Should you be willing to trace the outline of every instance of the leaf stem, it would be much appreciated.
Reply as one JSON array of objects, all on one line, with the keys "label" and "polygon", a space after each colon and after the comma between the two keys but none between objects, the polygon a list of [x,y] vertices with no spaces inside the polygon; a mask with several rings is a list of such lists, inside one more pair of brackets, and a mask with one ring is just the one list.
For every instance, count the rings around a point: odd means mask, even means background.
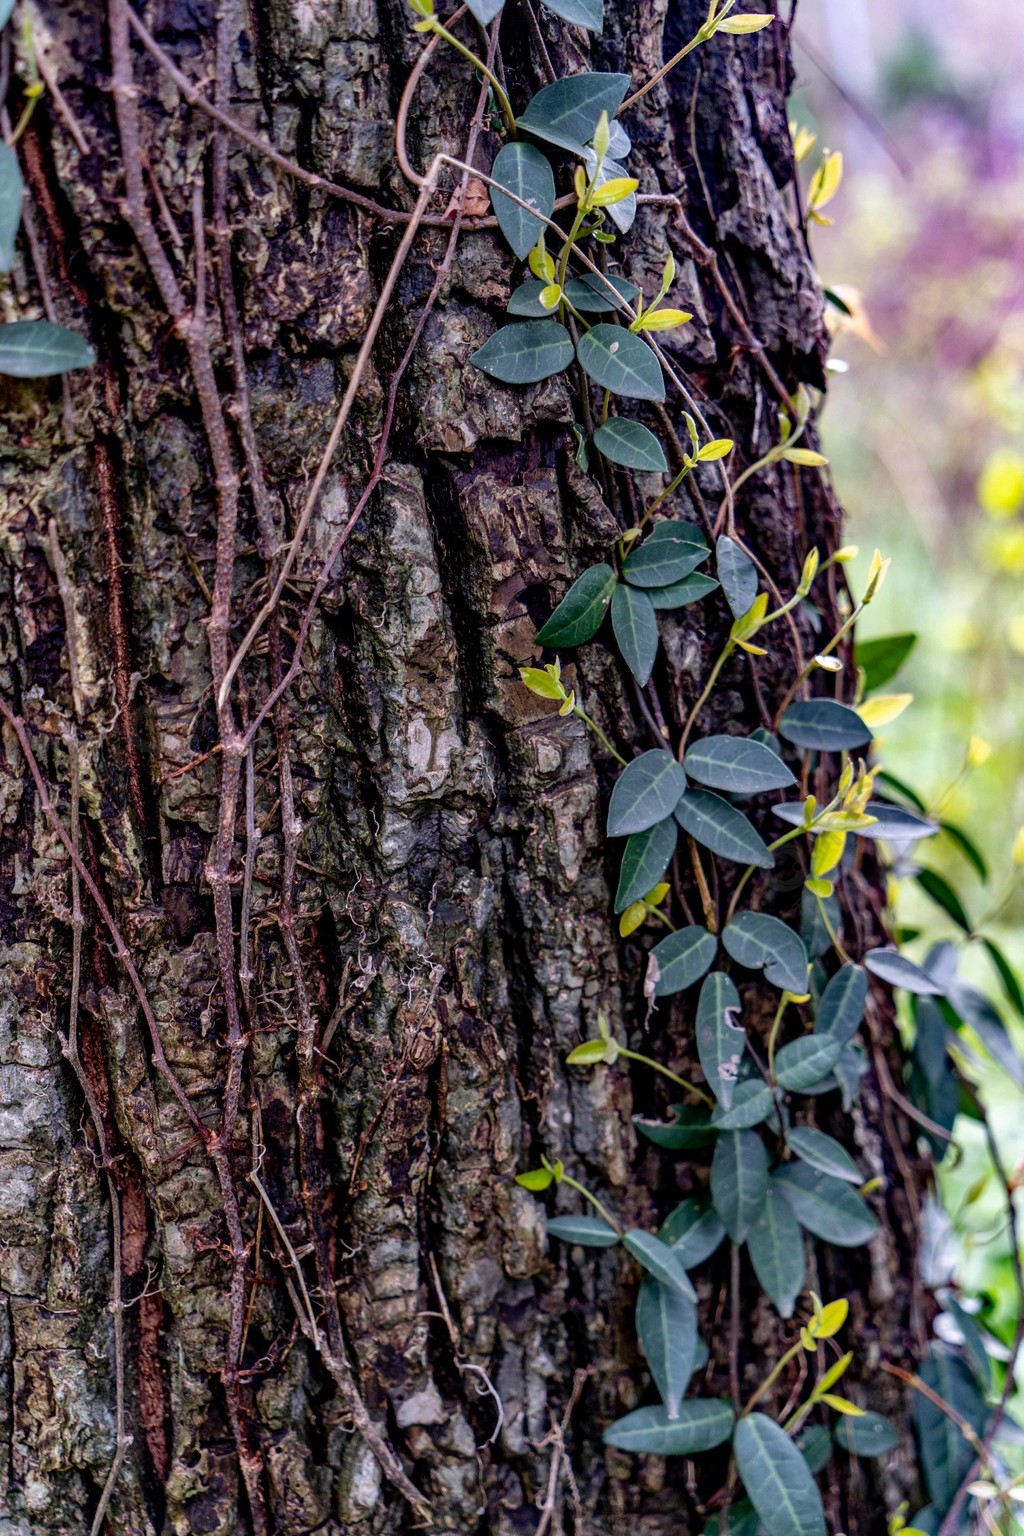
[{"label": "leaf stem", "polygon": [[788,991],[784,990],[780,999],[770,1031],[767,1048],[769,1077],[773,1086],[775,1086],[774,1056],[777,1037],[785,1010],[790,1000],[790,995]]},{"label": "leaf stem", "polygon": [[652,1058],[624,1047],[619,1046],[619,1056],[644,1064],[656,1071],[677,1085],[694,1095],[707,1105],[713,1107],[714,1101],[709,1095],[690,1082],[674,1073]]},{"label": "leaf stem", "polygon": [[601,1216],[616,1232],[620,1238],[624,1235],[624,1230],[599,1199],[594,1195],[581,1183],[563,1171],[560,1182],[568,1185],[581,1194],[585,1199],[591,1203]]},{"label": "leaf stem", "polygon": [[712,670],[705,686],[689,714],[684,726],[678,752],[679,761],[682,760],[689,734],[698,715],[713,689],[723,666],[735,648],[735,642],[729,638]]},{"label": "leaf stem", "polygon": [[740,1416],[745,1417],[749,1414],[754,1405],[767,1391],[791,1360],[797,1356],[803,1347],[803,1343],[799,1340],[785,1352],[768,1375],[755,1390],[745,1405]]},{"label": "leaf stem", "polygon": [[480,58],[461,42],[440,22],[435,17],[431,30],[446,41],[487,79],[493,89],[510,135],[515,137],[516,131],[515,116],[508,97],[497,77]]},{"label": "leaf stem", "polygon": [[621,755],[611,743],[603,731],[591,717],[577,703],[573,709],[573,713],[579,717],[597,736],[608,751],[623,767],[627,766],[627,759]]}]

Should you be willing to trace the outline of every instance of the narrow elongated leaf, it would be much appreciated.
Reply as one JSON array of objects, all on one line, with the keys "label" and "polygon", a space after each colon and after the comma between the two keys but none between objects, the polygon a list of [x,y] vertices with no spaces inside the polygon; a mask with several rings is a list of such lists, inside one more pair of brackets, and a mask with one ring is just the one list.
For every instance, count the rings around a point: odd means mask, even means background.
[{"label": "narrow elongated leaf", "polygon": [[692,525],[678,520],[666,520],[656,525],[639,546],[634,546],[623,565],[623,575],[630,584],[644,588],[661,587],[675,583],[690,575],[709,555],[708,547],[701,532]]},{"label": "narrow elongated leaf", "polygon": [[24,378],[47,377],[95,364],[95,354],[83,337],[65,327],[41,320],[0,323],[0,374]]},{"label": "narrow elongated leaf", "polygon": [[713,1144],[716,1135],[710,1126],[709,1112],[703,1106],[673,1105],[671,1109],[675,1118],[669,1121],[653,1121],[640,1116],[633,1116],[633,1123],[637,1130],[656,1145],[669,1150],[688,1150]]},{"label": "narrow elongated leaf", "polygon": [[613,789],[608,810],[607,829],[609,836],[624,836],[647,829],[672,814],[676,803],[686,788],[685,772],[672,753],[661,749],[650,749],[631,761],[619,776]]},{"label": "narrow elongated leaf", "polygon": [[698,1004],[695,1031],[699,1060],[707,1082],[719,1103],[727,1109],[732,1105],[739,1067],[746,1043],[746,1034],[739,1023],[740,997],[732,980],[721,971],[709,975],[703,983]]},{"label": "narrow elongated leaf", "polygon": [[564,20],[572,24],[600,33],[603,29],[604,9],[603,0],[543,0],[545,7]]},{"label": "narrow elongated leaf", "polygon": [[677,835],[675,821],[669,817],[642,832],[629,836],[624,850],[614,908],[617,915],[632,903],[648,893],[661,881],[675,850]]},{"label": "narrow elongated leaf", "polygon": [[954,978],[947,982],[945,990],[947,1000],[958,1016],[973,1030],[985,1049],[1009,1077],[1020,1086],[1024,1086],[1024,1067],[1011,1041],[1002,1018],[984,995],[966,983]]},{"label": "narrow elongated leaf", "polygon": [[[917,1429],[926,1489],[940,1510],[948,1508],[962,1480],[974,1462],[974,1451],[955,1423],[923,1394],[914,1393],[912,1409]],[[970,1425],[978,1435],[983,1434],[987,1411],[976,1382],[964,1361],[939,1343],[931,1347],[919,1373],[923,1382]]]},{"label": "narrow elongated leaf", "polygon": [[577,358],[584,371],[595,383],[621,397],[660,402],[665,399],[665,386],[660,363],[654,352],[640,336],[611,323],[600,323],[580,337],[576,351]]},{"label": "narrow elongated leaf", "polygon": [[800,996],[807,992],[808,964],[807,954],[801,938],[781,920],[767,914],[743,911],[727,926],[722,936],[723,945],[732,958],[748,969],[764,969],[766,979],[774,985]]},{"label": "narrow elongated leaf", "polygon": [[865,692],[869,693],[889,682],[901,668],[915,645],[918,636],[912,633],[904,633],[891,636],[862,641],[858,639],[855,648],[855,665],[865,671]]},{"label": "narrow elongated leaf", "polygon": [[695,1268],[717,1250],[726,1235],[723,1223],[711,1204],[707,1202],[691,1199],[681,1203],[666,1220],[659,1233],[662,1240],[669,1243],[687,1270]]},{"label": "narrow elongated leaf", "polygon": [[768,1084],[757,1078],[750,1078],[735,1084],[732,1107],[727,1109],[720,1104],[712,1114],[712,1124],[720,1131],[750,1129],[774,1117],[776,1107],[774,1094]]},{"label": "narrow elongated leaf", "polygon": [[792,774],[775,752],[761,742],[739,736],[713,735],[702,739],[689,748],[683,760],[689,775],[699,783],[712,788],[740,794],[755,794],[788,787],[796,782]]},{"label": "narrow elongated leaf", "polygon": [[1002,951],[995,942],[987,938],[983,938],[982,943],[988,953],[1008,999],[1020,1017],[1024,1018],[1024,994],[1013,970]]},{"label": "narrow elongated leaf", "polygon": [[826,1523],[821,1497],[806,1462],[787,1434],[765,1414],[751,1413],[737,1423],[733,1445],[740,1477],[768,1536],[826,1536]]},{"label": "narrow elongated leaf", "polygon": [[711,1189],[714,1206],[732,1240],[737,1243],[744,1241],[763,1204],[768,1184],[768,1165],[765,1147],[754,1131],[725,1132],[716,1145],[711,1168]]},{"label": "narrow elongated leaf", "polygon": [[518,286],[511,294],[506,312],[520,318],[541,318],[550,317],[551,309],[540,303],[540,296],[549,286],[546,282],[538,280],[529,280]]},{"label": "narrow elongated leaf", "polygon": [[878,1223],[863,1199],[847,1184],[800,1162],[783,1165],[774,1176],[776,1183],[789,1202],[797,1219],[807,1231],[839,1247],[855,1247],[871,1241],[878,1229]]},{"label": "narrow elongated leaf", "polygon": [[572,342],[566,329],[554,319],[518,322],[499,328],[472,356],[471,361],[474,366],[502,382],[514,385],[523,385],[538,382],[563,370],[573,358]]},{"label": "narrow elongated leaf", "polygon": [[804,750],[838,752],[868,745],[873,739],[872,733],[854,710],[836,701],[825,699],[814,699],[792,703],[779,721],[779,734],[788,741]]},{"label": "narrow elongated leaf", "polygon": [[818,1083],[833,1069],[841,1053],[843,1043],[834,1036],[813,1034],[798,1039],[782,1047],[775,1056],[775,1073],[777,1082],[787,1091],[802,1092]]},{"label": "narrow elongated leaf", "polygon": [[869,952],[864,956],[863,963],[870,972],[891,985],[918,995],[941,995],[944,988],[916,964],[894,948],[884,947]]},{"label": "narrow elongated leaf", "polygon": [[[536,146],[521,141],[504,145],[496,156],[491,173],[492,179],[525,202],[531,203],[544,218],[549,218],[554,208],[556,193],[553,170],[548,159]],[[491,188],[491,201],[502,232],[518,259],[524,261],[545,228],[541,218],[535,217],[497,189]]]},{"label": "narrow elongated leaf", "polygon": [[854,1037],[863,1018],[867,999],[868,984],[867,975],[862,967],[848,962],[831,978],[821,997],[815,1020],[815,1030],[818,1035],[832,1035],[844,1044]]},{"label": "narrow elongated leaf", "polygon": [[656,610],[673,610],[702,599],[718,587],[718,582],[699,572],[695,572],[678,581],[665,586],[645,588]]},{"label": "narrow elongated leaf", "polygon": [[607,1248],[615,1246],[620,1239],[614,1229],[601,1219],[582,1215],[574,1215],[549,1219],[547,1223],[547,1234],[567,1243],[586,1247]]},{"label": "narrow elongated leaf", "polygon": [[959,1332],[967,1358],[976,1377],[987,1394],[992,1388],[992,1364],[984,1334],[973,1316],[966,1311],[951,1295],[944,1303],[945,1310]]},{"label": "narrow elongated leaf", "polygon": [[753,563],[736,542],[726,534],[716,541],[716,567],[725,597],[734,617],[739,618],[748,612],[758,593],[758,573]]},{"label": "narrow elongated leaf", "polygon": [[655,1235],[638,1228],[627,1230],[622,1239],[623,1245],[648,1273],[663,1285],[667,1286],[692,1302],[696,1302],[696,1294],[685,1268],[676,1252]]},{"label": "narrow elongated leaf", "polygon": [[842,1448],[863,1458],[874,1458],[889,1454],[902,1444],[901,1436],[889,1422],[877,1413],[866,1411],[858,1416],[842,1416],[833,1431],[835,1441]]},{"label": "narrow elongated leaf", "polygon": [[613,417],[597,428],[594,434],[594,444],[609,462],[631,469],[656,473],[667,472],[668,466],[662,445],[652,432],[640,423],[623,417]]},{"label": "narrow elongated leaf", "polygon": [[721,857],[746,865],[769,869],[774,863],[774,857],[756,830],[744,814],[729,802],[709,791],[689,789],[676,806],[674,816],[683,830]]},{"label": "narrow elongated leaf", "polygon": [[795,1127],[789,1131],[787,1138],[790,1148],[803,1162],[844,1182],[859,1185],[864,1182],[863,1177],[850,1155],[837,1141],[822,1132],[806,1127]]},{"label": "narrow elongated leaf", "polygon": [[938,826],[950,839],[971,865],[983,882],[988,880],[989,873],[986,860],[974,841],[960,826],[941,819]]},{"label": "narrow elongated leaf", "polygon": [[576,646],[592,638],[601,624],[617,584],[615,572],[608,564],[599,564],[588,569],[573,583],[565,597],[536,636],[536,643],[544,647]]},{"label": "narrow elongated leaf", "polygon": [[518,120],[518,125],[532,135],[582,157],[583,149],[592,137],[602,111],[607,112],[609,120],[614,119],[630,85],[629,75],[593,72],[567,76],[545,87],[534,96]]},{"label": "narrow elongated leaf", "polygon": [[568,280],[564,292],[576,309],[584,313],[603,313],[621,310],[624,304],[631,304],[640,291],[637,285],[616,274],[604,274],[586,273],[581,277]]},{"label": "narrow elongated leaf", "polygon": [[482,26],[487,26],[499,12],[504,4],[504,0],[466,0],[467,6],[471,13]]},{"label": "narrow elongated leaf", "polygon": [[793,1316],[796,1300],[805,1286],[805,1258],[802,1233],[792,1209],[773,1181],[769,1180],[760,1209],[750,1227],[747,1239],[748,1252],[758,1280],[783,1319]]},{"label": "narrow elongated leaf", "polygon": [[620,653],[639,685],[643,687],[650,678],[657,652],[659,639],[655,611],[647,593],[620,582],[614,591],[611,607],[612,627]]},{"label": "narrow elongated leaf", "polygon": [[604,1432],[603,1441],[607,1445],[638,1454],[645,1453],[663,1456],[690,1455],[711,1449],[724,1443],[730,1437],[734,1420],[733,1412],[728,1403],[714,1399],[693,1399],[681,1404],[677,1418],[669,1419],[665,1407],[661,1405],[641,1408],[617,1420]]},{"label": "narrow elongated leaf", "polygon": [[933,870],[923,868],[916,870],[915,879],[921,888],[965,933],[972,932],[972,924],[958,896],[945,878]]},{"label": "narrow elongated leaf", "polygon": [[642,1282],[638,1294],[636,1312],[637,1335],[649,1368],[664,1403],[668,1420],[678,1419],[681,1401],[693,1374],[697,1347],[697,1313],[695,1303],[675,1289],[650,1278]]},{"label": "narrow elongated leaf", "polygon": [[670,995],[683,991],[705,975],[713,962],[717,948],[717,939],[704,928],[694,925],[672,933],[652,950],[648,960],[648,975],[654,974],[654,995],[658,997]]},{"label": "narrow elongated leaf", "polygon": [[0,272],[9,273],[13,264],[15,240],[21,220],[24,185],[15,151],[0,139]]}]

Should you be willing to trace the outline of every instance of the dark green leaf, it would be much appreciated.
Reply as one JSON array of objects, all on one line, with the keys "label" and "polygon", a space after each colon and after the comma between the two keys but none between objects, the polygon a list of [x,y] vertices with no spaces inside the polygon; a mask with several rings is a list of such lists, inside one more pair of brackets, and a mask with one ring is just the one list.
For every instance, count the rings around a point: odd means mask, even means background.
[{"label": "dark green leaf", "polygon": [[858,1186],[864,1182],[863,1176],[845,1148],[832,1138],[822,1132],[806,1127],[796,1127],[789,1131],[787,1139],[791,1150],[805,1163],[842,1181]]},{"label": "dark green leaf", "polygon": [[845,1044],[854,1037],[862,1021],[866,1004],[868,987],[867,974],[861,966],[847,963],[831,978],[821,997],[815,1020],[815,1030],[820,1035],[831,1035]]},{"label": "dark green leaf", "polygon": [[708,791],[689,789],[675,807],[674,816],[683,830],[721,857],[746,865],[769,869],[774,863],[774,857],[756,830],[744,814],[728,801]]},{"label": "dark green leaf", "polygon": [[522,318],[549,318],[552,312],[540,303],[540,295],[549,285],[541,280],[528,280],[517,287],[513,292],[507,306],[507,313]]},{"label": "dark green leaf", "polygon": [[620,653],[639,686],[643,687],[650,678],[657,652],[659,638],[655,611],[647,593],[622,583],[617,585],[612,599],[611,610],[612,627]]},{"label": "dark green leaf", "polygon": [[820,1082],[834,1067],[841,1053],[843,1043],[834,1036],[813,1034],[803,1036],[784,1046],[777,1053],[775,1059],[775,1075],[779,1085],[788,1091],[800,1093]]},{"label": "dark green leaf", "polygon": [[601,1219],[582,1215],[575,1215],[548,1219],[547,1226],[547,1234],[567,1243],[586,1247],[607,1248],[617,1245],[619,1238],[614,1229]]},{"label": "dark green leaf", "polygon": [[581,277],[569,279],[564,288],[565,295],[577,310],[583,313],[606,313],[619,311],[636,298],[640,291],[636,285],[617,275],[588,273]]},{"label": "dark green leaf", "polygon": [[744,1499],[730,1505],[728,1509],[715,1516],[705,1525],[703,1536],[763,1536],[762,1528],[758,1519],[756,1511],[749,1500]]},{"label": "dark green leaf", "polygon": [[0,374],[23,378],[48,377],[79,368],[91,366],[95,363],[95,353],[82,336],[62,326],[41,320],[0,323]]},{"label": "dark green leaf", "polygon": [[471,356],[472,364],[491,376],[506,384],[521,385],[538,382],[563,370],[572,359],[572,343],[566,328],[553,319],[517,322],[500,328]]},{"label": "dark green leaf", "polygon": [[604,9],[603,0],[543,0],[545,7],[564,20],[572,24],[600,33],[603,28]]},{"label": "dark green leaf", "polygon": [[667,471],[668,467],[663,448],[655,435],[641,423],[622,417],[612,417],[596,429],[593,441],[598,450],[612,463],[631,469],[658,473]]},{"label": "dark green leaf", "polygon": [[655,1235],[638,1228],[634,1228],[625,1232],[621,1242],[646,1271],[662,1284],[672,1288],[691,1301],[696,1302],[696,1294],[685,1268],[676,1252]]},{"label": "dark green leaf", "polygon": [[867,1063],[863,1050],[855,1040],[844,1047],[842,1053],[834,1069],[833,1074],[840,1089],[843,1107],[848,1113],[855,1099],[860,1078],[867,1072]]},{"label": "dark green leaf", "polygon": [[732,1104],[739,1066],[746,1044],[746,1036],[739,1022],[740,998],[733,981],[721,971],[709,975],[703,983],[698,1004],[695,1031],[699,1060],[706,1079],[718,1102],[727,1110]]},{"label": "dark green leaf", "polygon": [[632,903],[648,893],[660,882],[675,850],[677,835],[674,819],[669,817],[642,832],[629,836],[624,850],[614,908],[617,915]]},{"label": "dark green leaf", "polygon": [[871,973],[891,985],[918,995],[942,995],[943,987],[917,965],[893,948],[883,947],[871,951],[863,957],[863,963]]},{"label": "dark green leaf", "polygon": [[478,22],[483,26],[487,26],[494,18],[502,8],[504,0],[466,0],[467,7]]},{"label": "dark green leaf", "polygon": [[836,1444],[860,1457],[871,1458],[885,1455],[897,1449],[902,1444],[900,1434],[879,1414],[867,1411],[856,1417],[842,1416],[833,1431]]},{"label": "dark green leaf", "polygon": [[933,901],[952,918],[954,922],[966,932],[970,934],[972,927],[970,920],[959,898],[948,882],[938,872],[921,867],[916,873],[915,877],[918,884]]},{"label": "dark green leaf", "polygon": [[660,1230],[659,1236],[672,1247],[687,1270],[695,1268],[717,1250],[726,1235],[724,1225],[711,1203],[691,1199],[683,1202],[671,1213]]},{"label": "dark green leaf", "polygon": [[855,665],[865,671],[865,692],[869,693],[887,683],[900,669],[916,643],[917,635],[912,633],[904,633],[886,637],[864,641],[858,640],[855,647]]},{"label": "dark green leaf", "polygon": [[792,1209],[773,1181],[769,1180],[758,1212],[750,1227],[747,1238],[748,1251],[758,1281],[784,1319],[792,1318],[797,1298],[805,1286],[805,1259],[802,1232]]},{"label": "dark green leaf", "polygon": [[914,808],[922,814],[926,813],[927,808],[924,802],[913,788],[886,769],[877,769],[874,776],[876,780],[901,796]]},{"label": "dark green leaf", "polygon": [[645,588],[656,610],[673,610],[702,599],[717,588],[718,582],[699,572],[695,572],[669,585],[650,588]]},{"label": "dark green leaf", "polygon": [[655,1121],[638,1116],[633,1116],[633,1123],[637,1130],[656,1145],[669,1150],[688,1150],[713,1144],[716,1134],[710,1126],[709,1111],[702,1107],[687,1105],[673,1105],[672,1110],[676,1119],[667,1122]]},{"label": "dark green leaf", "polygon": [[520,199],[533,205],[542,217],[535,217],[495,188],[491,188],[491,201],[502,232],[518,259],[524,261],[546,227],[541,219],[550,217],[555,206],[556,192],[553,170],[547,157],[533,145],[521,142],[505,144],[499,151],[492,166],[491,178]]},{"label": "dark green leaf", "polygon": [[716,565],[719,579],[729,607],[735,617],[740,618],[748,612],[758,593],[758,574],[755,566],[736,541],[724,534],[716,542]]},{"label": "dark green leaf", "polygon": [[587,569],[570,588],[567,594],[535,637],[537,644],[547,647],[576,646],[590,639],[600,626],[617,584],[616,574],[608,564],[600,564]]},{"label": "dark green leaf", "polygon": [[984,995],[969,985],[956,979],[946,982],[945,997],[956,1013],[974,1032],[986,1050],[1010,1078],[1020,1086],[1024,1086],[1024,1066],[1008,1034],[1002,1018]]},{"label": "dark green leaf", "polygon": [[659,402],[665,399],[665,387],[660,362],[650,346],[637,335],[620,326],[608,323],[599,323],[581,336],[577,345],[576,354],[581,367],[595,383],[621,397]]},{"label": "dark green leaf", "polygon": [[659,588],[676,583],[688,576],[707,558],[709,551],[702,533],[692,525],[678,520],[666,520],[656,525],[639,546],[634,547],[624,563],[623,572],[625,579],[633,585],[644,588]]},{"label": "dark green leaf", "polygon": [[[948,1508],[961,1482],[974,1463],[975,1452],[956,1424],[922,1393],[914,1393],[912,1409],[917,1429],[925,1484],[929,1495],[941,1509]],[[987,1412],[983,1399],[968,1366],[957,1356],[940,1344],[934,1344],[919,1370],[922,1381],[980,1435],[984,1432]]]},{"label": "dark green leaf", "polygon": [[684,1402],[680,1407],[678,1418],[670,1420],[663,1405],[641,1408],[620,1418],[604,1432],[604,1444],[635,1453],[646,1453],[665,1456],[694,1454],[714,1448],[728,1440],[734,1423],[732,1408],[725,1401],[696,1399]]},{"label": "dark green leaf", "polygon": [[637,1298],[636,1325],[638,1338],[652,1376],[658,1388],[670,1420],[678,1418],[681,1401],[693,1374],[697,1342],[697,1314],[695,1304],[676,1288],[663,1285],[651,1277],[641,1284]]},{"label": "dark green leaf", "polygon": [[774,752],[762,743],[748,738],[726,735],[714,735],[702,739],[691,746],[685,755],[684,764],[690,776],[703,785],[737,794],[756,794],[790,786],[796,782],[791,772]]},{"label": "dark green leaf", "polygon": [[699,980],[708,970],[713,962],[717,948],[717,939],[705,929],[697,925],[677,930],[655,946],[648,957],[648,980],[654,979],[654,996],[661,997],[681,992]]},{"label": "dark green leaf", "polygon": [[518,120],[518,125],[532,135],[582,157],[583,148],[592,137],[602,111],[607,112],[609,120],[614,119],[630,85],[629,75],[608,73],[580,73],[557,80],[536,93]]},{"label": "dark green leaf", "polygon": [[785,739],[803,750],[838,752],[868,745],[873,739],[872,733],[853,709],[836,701],[825,699],[814,699],[792,703],[779,721],[779,733]]},{"label": "dark green leaf", "polygon": [[650,749],[631,761],[619,776],[613,789],[608,809],[607,830],[609,836],[624,836],[647,829],[672,814],[676,803],[686,788],[685,772],[671,752],[661,749]]},{"label": "dark green leaf", "polygon": [[766,979],[774,985],[799,996],[807,992],[808,966],[807,953],[799,936],[782,921],[767,914],[752,912],[741,912],[729,923],[722,936],[723,945],[732,958],[748,969],[764,969]]},{"label": "dark green leaf", "polygon": [[14,256],[15,239],[21,220],[24,187],[16,152],[0,139],[0,273],[10,272]]},{"label": "dark green leaf", "polygon": [[807,1464],[787,1434],[765,1414],[751,1413],[737,1423],[733,1443],[739,1474],[768,1536],[826,1536],[826,1525],[822,1501]]},{"label": "dark green leaf", "polygon": [[945,1308],[961,1335],[966,1356],[976,1377],[986,1392],[990,1392],[992,1388],[992,1375],[991,1360],[986,1342],[986,1337],[973,1316],[964,1309],[954,1297],[950,1296],[944,1301]]},{"label": "dark green leaf", "polygon": [[1015,973],[1000,948],[991,939],[983,938],[982,942],[992,961],[1009,1001],[1020,1016],[1024,1018],[1024,995]]},{"label": "dark green leaf", "polygon": [[982,881],[987,881],[989,872],[986,861],[976,844],[963,829],[955,824],[942,820],[939,824],[940,829],[949,837],[972,866]]},{"label": "dark green leaf", "polygon": [[714,1206],[732,1240],[737,1243],[743,1242],[762,1208],[768,1184],[767,1155],[763,1143],[753,1131],[746,1130],[721,1134],[713,1156],[711,1171],[711,1190]]},{"label": "dark green leaf", "polygon": [[774,1117],[776,1107],[774,1094],[768,1084],[757,1078],[750,1078],[736,1084],[731,1108],[726,1109],[721,1105],[712,1113],[712,1124],[720,1131],[750,1129]]},{"label": "dark green leaf", "polygon": [[784,1165],[773,1177],[789,1202],[799,1223],[815,1236],[841,1247],[854,1247],[869,1242],[878,1231],[878,1223],[863,1199],[846,1183],[799,1162]]},{"label": "dark green leaf", "polygon": [[813,1475],[820,1472],[828,1463],[832,1455],[832,1437],[826,1425],[810,1425],[795,1437],[795,1443]]}]

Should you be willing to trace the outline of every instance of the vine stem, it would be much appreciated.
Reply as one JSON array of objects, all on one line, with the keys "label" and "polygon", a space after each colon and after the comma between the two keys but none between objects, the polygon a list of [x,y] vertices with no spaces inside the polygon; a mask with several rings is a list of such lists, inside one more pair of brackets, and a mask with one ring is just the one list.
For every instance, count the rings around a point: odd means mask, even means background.
[{"label": "vine stem", "polygon": [[559,1181],[568,1185],[579,1193],[594,1206],[601,1216],[616,1232],[620,1238],[624,1235],[624,1230],[620,1224],[612,1215],[598,1198],[594,1195],[581,1183],[569,1175],[563,1172]]},{"label": "vine stem", "polygon": [[678,759],[682,760],[690,732],[700,712],[711,693],[725,663],[729,658],[735,648],[735,642],[729,639],[713,667],[705,686],[690,712],[683,727],[678,753]]},{"label": "vine stem", "polygon": [[435,35],[444,39],[488,80],[498,100],[508,130],[513,139],[516,135],[516,121],[509,99],[496,75],[467,47],[463,44],[441,23],[435,19],[431,29]]},{"label": "vine stem", "polygon": [[784,1353],[768,1375],[754,1391],[744,1407],[740,1416],[745,1417],[750,1413],[755,1404],[769,1389],[792,1359],[796,1358],[804,1347],[800,1339]]},{"label": "vine stem", "polygon": [[597,736],[614,759],[618,761],[623,767],[627,766],[627,759],[613,746],[604,732],[597,724],[577,703],[572,710]]},{"label": "vine stem", "polygon": [[790,994],[784,990],[781,997],[774,1017],[769,1036],[767,1049],[769,1077],[773,1087],[775,1084],[774,1057],[776,1040],[786,1008],[790,1000]]},{"label": "vine stem", "polygon": [[631,1060],[644,1064],[692,1094],[709,1106],[713,1106],[714,1102],[710,1096],[695,1085],[665,1067],[654,1059],[625,1047],[619,1046],[619,1056]]}]

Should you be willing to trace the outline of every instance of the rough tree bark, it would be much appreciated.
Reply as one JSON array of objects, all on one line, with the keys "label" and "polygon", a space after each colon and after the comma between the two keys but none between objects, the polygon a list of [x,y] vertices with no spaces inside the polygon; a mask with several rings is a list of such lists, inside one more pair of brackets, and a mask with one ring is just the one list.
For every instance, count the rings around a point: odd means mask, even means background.
[{"label": "rough tree bark", "polygon": [[[653,1223],[707,1175],[637,1146],[629,1115],[665,1107],[659,1084],[643,1073],[566,1071],[563,1057],[605,1014],[681,1071],[692,1057],[692,1000],[644,1017],[640,940],[617,941],[602,828],[610,768],[577,721],[559,719],[518,685],[537,622],[615,532],[620,515],[573,461],[573,400],[563,380],[514,392],[466,366],[506,301],[512,264],[494,233],[466,227],[399,394],[382,477],[337,561],[314,613],[298,676],[241,759],[221,750],[282,675],[325,555],[358,504],[384,427],[388,387],[449,242],[440,218],[416,236],[367,375],[277,611],[241,667],[234,706],[219,706],[211,684],[272,588],[403,227],[296,177],[193,107],[131,32],[119,0],[38,0],[34,42],[56,82],[21,141],[31,226],[12,284],[19,314],[51,312],[93,339],[100,362],[68,386],[3,382],[0,691],[32,743],[51,814],[9,722],[3,730],[0,1243],[0,1530],[7,1536],[77,1536],[91,1528],[117,1455],[104,1529],[122,1533],[405,1532],[423,1523],[402,1477],[423,1492],[435,1529],[455,1533],[699,1533],[715,1478],[601,1449],[600,1429],[647,1390],[630,1325],[636,1277],[622,1256],[546,1250],[539,1204],[511,1179],[546,1151],[606,1194],[631,1223]],[[713,423],[747,463],[775,442],[781,394],[825,381],[822,295],[795,214],[786,23],[750,38],[716,38],[646,98],[630,119],[642,191],[679,198],[644,205],[624,257],[628,275],[649,284],[672,248],[682,274],[673,299],[696,317],[669,345]],[[394,210],[414,205],[394,154],[396,110],[420,45],[400,0],[155,1],[144,13],[153,34],[194,87],[302,166]],[[912,1286],[918,1167],[904,1120],[883,1093],[892,1019],[875,1003],[871,1072],[856,1116],[821,1110],[879,1177],[883,1232],[869,1254],[820,1253],[819,1290],[851,1296],[861,1375],[913,1352],[923,1324]],[[596,42],[511,0],[499,34],[508,86],[518,106],[545,78],[541,35],[557,69],[626,68],[640,82],[704,19],[700,0],[610,0],[605,36]],[[776,583],[792,591],[806,547],[835,548],[841,515],[823,478],[780,469],[741,493],[739,524]],[[415,94],[408,135],[412,161],[464,151],[480,88],[461,61],[438,48]],[[698,693],[729,621],[715,603],[669,616],[657,691],[678,719]],[[793,663],[787,633],[756,669],[737,656],[701,727],[759,726]],[[648,720],[610,651],[581,652],[579,687],[612,738],[647,744]],[[850,1464],[828,1489],[831,1526],[861,1536],[885,1530],[885,1499],[871,1469]],[[729,1257],[723,1251],[699,1275],[711,1391],[729,1389]],[[756,1381],[785,1332],[742,1272],[737,1369]],[[877,875],[865,865],[845,933],[854,952],[877,930]],[[800,877],[785,866],[753,887],[761,906],[792,914]],[[884,1491],[891,1502],[913,1475],[897,1458]],[[900,1416],[892,1388],[878,1377],[872,1404]],[[498,144],[483,121],[475,153],[486,168]],[[97,909],[90,880],[108,903],[120,940]],[[230,632],[210,612],[230,592]]]}]

